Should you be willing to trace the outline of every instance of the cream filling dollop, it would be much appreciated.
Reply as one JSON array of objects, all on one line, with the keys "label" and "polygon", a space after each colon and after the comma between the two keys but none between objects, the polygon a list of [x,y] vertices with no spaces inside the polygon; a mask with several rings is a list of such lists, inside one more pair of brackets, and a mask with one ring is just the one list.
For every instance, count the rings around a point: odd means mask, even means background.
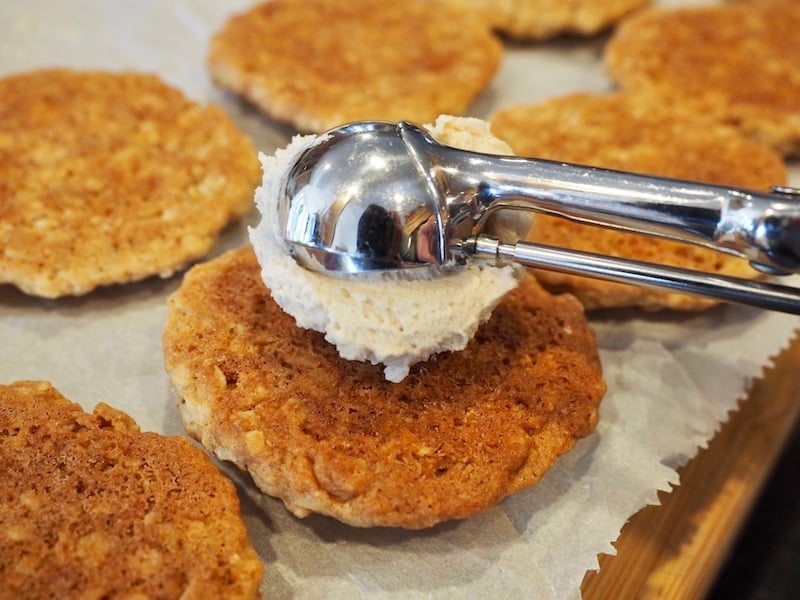
[{"label": "cream filling dollop", "polygon": [[[517,265],[493,266],[476,261],[463,265],[421,267],[409,270],[367,273],[355,275],[330,275],[310,271],[302,267],[292,258],[288,244],[281,238],[277,210],[281,180],[296,158],[317,136],[295,136],[289,146],[271,155],[259,154],[263,170],[263,184],[256,190],[255,201],[262,217],[260,223],[248,233],[261,268],[261,276],[276,303],[296,320],[297,326],[322,332],[343,358],[385,365],[384,372],[387,381],[399,382],[407,376],[411,366],[438,353],[463,349],[505,294],[517,286],[525,270]],[[512,154],[509,147],[489,133],[488,124],[479,119],[442,116],[428,129],[440,142],[470,150],[501,154]],[[523,217],[515,221],[503,220],[502,227],[518,227],[523,234],[530,226],[530,219]]]}]

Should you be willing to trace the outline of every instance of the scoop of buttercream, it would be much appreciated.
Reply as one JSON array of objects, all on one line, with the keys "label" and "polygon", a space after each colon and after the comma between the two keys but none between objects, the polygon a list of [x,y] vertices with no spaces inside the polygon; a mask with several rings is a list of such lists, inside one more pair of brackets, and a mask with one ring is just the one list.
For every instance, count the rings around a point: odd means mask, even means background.
[{"label": "scoop of buttercream", "polygon": [[[250,239],[261,267],[261,276],[277,304],[294,317],[298,326],[322,332],[343,358],[383,364],[386,379],[397,382],[406,377],[411,366],[437,353],[462,350],[505,294],[517,286],[524,270],[516,265],[494,266],[478,262],[459,265],[421,267],[409,270],[377,272],[346,276],[312,272],[300,266],[292,257],[288,246],[280,234],[277,208],[282,178],[300,153],[315,140],[317,136],[296,136],[288,146],[272,155],[260,155],[263,171],[262,185],[256,192],[255,200],[262,217],[258,226],[250,229]],[[491,135],[485,121],[469,118],[441,117],[429,128],[435,137],[444,143],[475,151],[506,154],[512,153],[506,144]],[[512,228],[526,230],[530,222],[524,218],[509,222]]]}]

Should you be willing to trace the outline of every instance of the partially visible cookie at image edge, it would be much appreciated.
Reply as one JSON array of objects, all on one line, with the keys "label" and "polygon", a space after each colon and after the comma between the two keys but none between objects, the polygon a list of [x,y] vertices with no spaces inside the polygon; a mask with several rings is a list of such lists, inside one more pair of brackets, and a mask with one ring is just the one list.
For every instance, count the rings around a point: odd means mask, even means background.
[{"label": "partially visible cookie at image edge", "polygon": [[560,35],[591,36],[596,35],[609,28],[636,10],[648,4],[650,0],[453,0],[446,0],[450,4],[463,10],[477,11],[497,32],[520,41],[547,40]]},{"label": "partially visible cookie at image edge", "polygon": [[350,121],[375,120],[429,122],[441,114],[462,115],[478,94],[486,88],[500,64],[502,45],[481,18],[469,11],[456,11],[440,1],[410,0],[398,3],[379,0],[270,0],[229,19],[211,40],[207,65],[216,83],[244,97],[273,119],[290,123],[300,132],[320,132]]},{"label": "partially visible cookie at image edge", "polygon": [[800,156],[800,35],[800,2],[768,0],[763,2],[739,2],[716,6],[690,7],[679,9],[650,9],[633,16],[618,26],[604,49],[604,61],[611,78],[624,89],[653,96],[649,102],[689,109],[703,116],[736,127],[746,135],[764,143],[786,156]]},{"label": "partially visible cookie at image edge", "polygon": [[22,381],[0,387],[0,532],[0,596],[25,598],[60,597],[118,597],[124,595],[155,598],[256,598],[264,568],[250,542],[241,515],[234,485],[188,439],[141,431],[130,416],[101,402],[90,415],[45,381]]}]

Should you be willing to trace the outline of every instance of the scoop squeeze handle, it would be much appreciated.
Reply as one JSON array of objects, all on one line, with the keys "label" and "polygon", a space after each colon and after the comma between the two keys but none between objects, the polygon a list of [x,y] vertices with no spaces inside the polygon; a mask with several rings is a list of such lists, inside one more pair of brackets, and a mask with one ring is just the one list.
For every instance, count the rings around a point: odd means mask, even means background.
[{"label": "scoop squeeze handle", "polygon": [[545,245],[522,242],[514,244],[503,243],[487,236],[478,236],[463,242],[453,250],[464,255],[493,259],[498,262],[515,262],[530,267],[546,269],[576,275],[593,277],[610,281],[668,290],[711,298],[716,300],[793,314],[800,315],[800,290],[789,286],[748,280],[610,256]]}]

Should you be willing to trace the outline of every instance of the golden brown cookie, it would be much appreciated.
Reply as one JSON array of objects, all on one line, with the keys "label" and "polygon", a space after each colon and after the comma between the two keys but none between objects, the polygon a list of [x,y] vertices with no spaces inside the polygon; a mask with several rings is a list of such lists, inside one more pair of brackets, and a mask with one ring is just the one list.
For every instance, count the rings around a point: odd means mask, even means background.
[{"label": "golden brown cookie", "polygon": [[598,405],[605,391],[594,333],[587,324],[580,304],[571,296],[551,297],[530,276],[503,300],[464,351],[442,354],[414,366],[402,383],[387,383],[379,366],[342,359],[320,333],[296,327],[294,320],[276,305],[261,282],[259,265],[249,246],[192,268],[170,301],[164,340],[165,364],[180,400],[180,409],[185,428],[217,456],[246,469],[263,492],[281,498],[291,512],[300,517],[316,511],[356,526],[396,526],[415,529],[484,511],[514,492],[536,483],[557,458],[596,427]]},{"label": "golden brown cookie", "polygon": [[604,58],[609,73],[623,88],[654,95],[652,101],[687,107],[700,114],[739,128],[745,134],[771,146],[784,155],[797,155],[800,151],[800,35],[800,3],[771,0],[764,2],[742,2],[719,6],[643,11],[618,27],[606,47]]},{"label": "golden brown cookie", "polygon": [[23,73],[0,78],[0,283],[12,283],[28,294],[51,298],[84,294],[99,286],[134,281],[154,275],[167,276],[208,253],[222,228],[233,218],[246,213],[252,205],[252,193],[260,178],[255,148],[218,107],[201,107],[153,76],[133,73],[89,72],[55,69]]},{"label": "golden brown cookie", "polygon": [[650,0],[448,0],[449,3],[464,10],[476,11],[501,34],[520,40],[545,40],[563,34],[589,36],[597,34],[611,26],[637,9],[648,4]]},{"label": "golden brown cookie", "polygon": [[[576,94],[553,99],[534,105],[512,107],[498,111],[490,119],[493,133],[510,144],[516,154],[647,174],[764,190],[786,181],[786,169],[781,157],[769,148],[746,138],[735,130],[713,122],[703,120],[692,113],[677,113],[628,94],[618,93],[606,95]],[[759,275],[742,259],[698,247],[584,225],[559,218],[537,215],[528,238],[541,243],[746,278],[755,278]],[[708,299],[541,270],[536,275],[548,288],[569,290],[578,295],[588,309],[627,306],[696,310],[713,306],[716,302]]]},{"label": "golden brown cookie", "polygon": [[0,596],[18,598],[255,598],[264,569],[249,540],[241,518],[235,487],[188,439],[141,432],[129,415],[101,403],[89,415],[46,382],[24,381],[0,387]]},{"label": "golden brown cookie", "polygon": [[378,119],[429,122],[441,113],[462,114],[478,93],[485,88],[500,63],[502,46],[479,17],[467,11],[455,11],[436,1],[414,0],[387,2],[380,0],[270,0],[230,19],[212,40],[208,60],[209,70],[217,83],[241,95],[276,120],[289,122],[303,132],[320,132],[345,122]]}]

